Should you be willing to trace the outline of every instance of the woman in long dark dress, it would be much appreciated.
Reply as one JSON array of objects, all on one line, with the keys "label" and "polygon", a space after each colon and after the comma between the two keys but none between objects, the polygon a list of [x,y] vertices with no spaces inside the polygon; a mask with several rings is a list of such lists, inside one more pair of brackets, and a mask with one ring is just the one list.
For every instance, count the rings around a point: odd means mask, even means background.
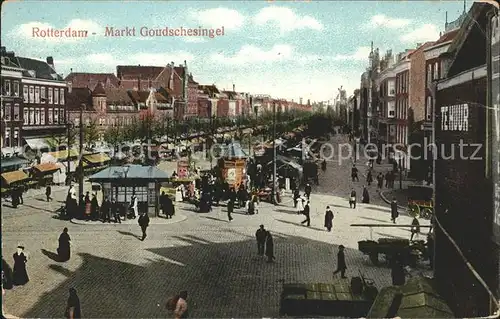
[{"label": "woman in long dark dress", "polygon": [[71,241],[70,237],[68,233],[68,228],[64,228],[64,229],[59,238],[59,246],[57,250],[59,258],[60,261],[63,262],[68,261],[70,258],[70,241]]},{"label": "woman in long dark dress", "polygon": [[364,203],[368,204],[370,201],[370,199],[368,191],[366,187],[364,185],[363,189],[362,198],[362,203]]},{"label": "woman in long dark dress", "polygon": [[13,288],[13,275],[11,267],[10,267],[6,261],[2,258],[2,284],[3,288],[8,290]]},{"label": "woman in long dark dress", "polygon": [[273,262],[274,258],[275,260],[274,253],[274,247],[273,238],[270,232],[268,231],[267,230],[266,243],[266,249],[265,253],[268,259],[267,262]]},{"label": "woman in long dark dress", "polygon": [[325,218],[324,227],[330,232],[333,226],[333,220],[334,216],[332,211],[331,210],[329,206],[327,206],[325,214]]},{"label": "woman in long dark dress", "polygon": [[75,288],[70,288],[69,291],[69,297],[67,303],[65,314],[65,317],[70,319],[77,318],[81,318],[81,314],[80,301]]},{"label": "woman in long dark dress", "polygon": [[85,213],[86,204],[85,200],[85,196],[83,194],[80,199],[79,206],[78,204],[79,212],[79,217],[80,219],[84,219],[86,218]]},{"label": "woman in long dark dress", "polygon": [[13,256],[14,260],[13,277],[13,284],[16,285],[23,285],[30,281],[29,280],[29,279],[26,268],[27,258],[24,253],[24,247],[22,246],[18,246],[17,251]]}]

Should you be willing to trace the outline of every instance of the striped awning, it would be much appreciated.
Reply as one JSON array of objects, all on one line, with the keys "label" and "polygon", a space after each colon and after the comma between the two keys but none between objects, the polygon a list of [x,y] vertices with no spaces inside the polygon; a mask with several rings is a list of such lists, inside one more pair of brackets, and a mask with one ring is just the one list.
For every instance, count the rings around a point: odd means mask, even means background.
[{"label": "striped awning", "polygon": [[43,163],[41,164],[40,164],[33,166],[33,169],[41,173],[48,173],[56,171],[60,169],[60,168],[57,164],[53,163]]},{"label": "striped awning", "polygon": [[107,162],[111,160],[110,157],[105,154],[101,153],[97,154],[94,154],[84,155],[83,158],[85,160],[92,164],[96,164],[103,163]]},{"label": "striped awning", "polygon": [[23,172],[19,170],[17,170],[15,171],[3,173],[1,175],[2,179],[4,180],[7,185],[11,185],[11,184],[29,179],[29,176]]}]

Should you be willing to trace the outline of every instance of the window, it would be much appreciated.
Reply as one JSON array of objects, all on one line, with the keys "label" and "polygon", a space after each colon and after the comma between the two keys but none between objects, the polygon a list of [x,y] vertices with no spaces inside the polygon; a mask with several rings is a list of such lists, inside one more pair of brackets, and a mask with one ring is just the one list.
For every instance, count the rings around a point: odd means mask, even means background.
[{"label": "window", "polygon": [[53,104],[53,93],[52,88],[48,88],[48,96],[49,104]]},{"label": "window", "polygon": [[59,124],[64,124],[65,117],[64,116],[64,109],[59,109]]},{"label": "window", "polygon": [[14,107],[14,116],[13,120],[15,121],[19,121],[20,119],[20,108],[19,104],[15,104]]},{"label": "window", "polygon": [[11,141],[10,136],[11,138],[10,134],[11,130],[10,128],[6,128],[5,132],[5,136],[4,143],[6,147],[11,147]]},{"label": "window", "polygon": [[432,97],[430,96],[427,97],[426,108],[426,118],[427,120],[431,120],[432,108]]},{"label": "window", "polygon": [[14,132],[12,142],[12,146],[14,147],[18,147],[19,145],[19,129],[14,129]]},{"label": "window", "polygon": [[439,64],[437,61],[434,65],[434,70],[433,70],[434,72],[433,79],[437,79],[435,80],[439,79]]},{"label": "window", "polygon": [[5,104],[5,108],[4,115],[5,121],[10,121],[12,116],[12,111],[10,103],[9,104]]},{"label": "window", "polygon": [[34,110],[34,124],[36,125],[40,124],[40,111],[38,108]]},{"label": "window", "polygon": [[46,111],[43,107],[40,111],[40,123],[41,125],[45,125],[45,120],[46,112],[44,111]]},{"label": "window", "polygon": [[10,96],[11,94],[11,84],[10,80],[4,80],[3,84],[2,95],[6,96]]},{"label": "window", "polygon": [[100,126],[105,125],[105,118],[100,118],[99,120],[99,124]]},{"label": "window", "polygon": [[59,113],[57,109],[54,109],[53,125],[54,124],[58,124],[59,122]]},{"label": "window", "polygon": [[31,108],[29,109],[30,115],[29,125],[30,124],[35,124],[35,112],[33,108]]},{"label": "window", "polygon": [[35,103],[40,103],[40,87],[36,86],[35,89]]},{"label": "window", "polygon": [[394,118],[395,116],[395,103],[394,101],[390,101],[387,103],[388,117],[389,118]]},{"label": "window", "polygon": [[64,105],[65,97],[64,98],[65,92],[65,90],[64,89],[60,89],[60,97],[59,99],[60,105]]},{"label": "window", "polygon": [[23,123],[24,125],[28,125],[29,123],[29,109],[25,108],[24,107],[23,114]]},{"label": "window", "polygon": [[42,103],[46,103],[46,89],[45,87],[41,87],[41,101]]},{"label": "window", "polygon": [[395,84],[394,80],[390,80],[386,83],[388,83],[388,96],[394,96],[395,94]]},{"label": "window", "polygon": [[54,109],[50,108],[48,110],[47,118],[47,122],[49,125],[53,124],[53,110]]},{"label": "window", "polygon": [[431,84],[432,80],[432,64],[428,64],[427,71],[427,82],[428,86]]},{"label": "window", "polygon": [[29,103],[34,103],[35,99],[34,94],[34,88],[33,86],[29,86]]},{"label": "window", "polygon": [[28,103],[29,101],[29,95],[28,86],[24,85],[23,88],[23,101],[24,103]]},{"label": "window", "polygon": [[19,97],[20,91],[20,86],[19,81],[14,81],[13,84],[13,90],[14,96]]},{"label": "window", "polygon": [[57,104],[55,105],[59,104],[59,90],[56,88],[54,88],[54,104]]}]

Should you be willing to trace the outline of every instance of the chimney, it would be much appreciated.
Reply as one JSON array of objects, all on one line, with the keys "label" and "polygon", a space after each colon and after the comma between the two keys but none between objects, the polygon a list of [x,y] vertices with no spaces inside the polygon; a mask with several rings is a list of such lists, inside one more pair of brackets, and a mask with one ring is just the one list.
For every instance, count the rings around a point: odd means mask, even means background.
[{"label": "chimney", "polygon": [[6,52],[6,47],[5,46],[1,46],[0,48],[0,52],[3,56]]},{"label": "chimney", "polygon": [[310,99],[307,100],[307,105],[310,105]]},{"label": "chimney", "polygon": [[235,92],[235,84],[233,84],[233,92]]},{"label": "chimney", "polygon": [[300,99],[299,97],[299,104],[303,105],[302,104],[303,100],[302,96]]},{"label": "chimney", "polygon": [[70,74],[74,72],[73,71],[71,67],[70,70]]}]

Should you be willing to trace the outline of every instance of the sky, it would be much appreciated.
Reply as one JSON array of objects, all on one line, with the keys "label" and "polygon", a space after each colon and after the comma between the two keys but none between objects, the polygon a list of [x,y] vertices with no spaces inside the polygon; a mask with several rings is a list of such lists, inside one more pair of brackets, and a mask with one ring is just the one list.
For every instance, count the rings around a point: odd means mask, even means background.
[{"label": "sky", "polygon": [[[333,100],[342,86],[349,96],[360,84],[360,77],[368,65],[368,57],[371,42],[383,52],[391,48],[395,53],[416,47],[417,43],[436,40],[444,29],[446,11],[450,22],[463,13],[464,1],[262,1],[122,1],[10,1],[2,3],[1,38],[3,46],[21,56],[45,60],[47,56],[53,56],[57,72],[65,76],[72,72],[116,72],[116,65],[147,65],[164,66],[174,61],[177,66],[186,60],[189,71],[200,84],[216,84],[219,88],[230,90],[234,84],[237,91],[255,94],[268,94],[276,98],[318,101]],[[194,36],[142,36],[139,31],[167,28],[217,29],[224,27],[224,34],[213,38]],[[87,30],[89,34],[87,38],[41,37],[42,33],[34,34],[34,30],[51,29]],[[135,30],[135,35],[117,37],[106,34],[106,29],[115,31],[127,28]],[[472,4],[470,0],[466,4],[467,11]]]}]

